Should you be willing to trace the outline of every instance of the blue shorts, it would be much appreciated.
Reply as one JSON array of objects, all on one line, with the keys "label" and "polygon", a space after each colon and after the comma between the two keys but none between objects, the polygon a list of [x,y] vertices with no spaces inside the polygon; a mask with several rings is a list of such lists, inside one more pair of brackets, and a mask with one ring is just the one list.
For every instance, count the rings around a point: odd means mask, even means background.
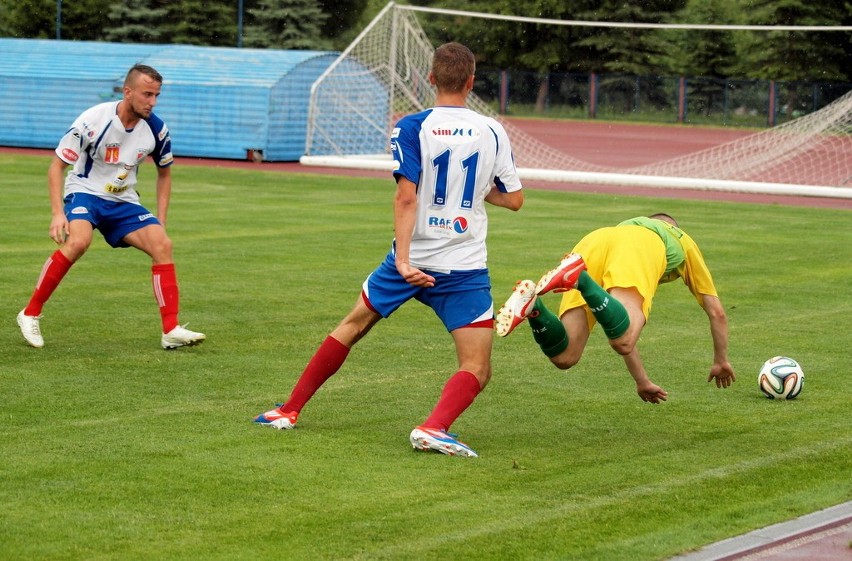
[{"label": "blue shorts", "polygon": [[110,246],[116,248],[130,246],[122,239],[127,235],[146,226],[154,224],[160,224],[159,220],[143,206],[132,203],[107,200],[96,196],[84,193],[72,193],[64,199],[64,210],[68,221],[77,220],[87,220],[95,229],[99,230],[104,238]]},{"label": "blue shorts", "polygon": [[487,269],[441,273],[430,271],[425,271],[435,278],[435,285],[431,287],[419,287],[409,284],[397,271],[393,256],[389,254],[385,260],[373,271],[363,284],[363,289],[369,305],[384,318],[388,317],[404,303],[413,298],[432,308],[449,332],[476,322],[493,319],[493,304],[489,274]]}]

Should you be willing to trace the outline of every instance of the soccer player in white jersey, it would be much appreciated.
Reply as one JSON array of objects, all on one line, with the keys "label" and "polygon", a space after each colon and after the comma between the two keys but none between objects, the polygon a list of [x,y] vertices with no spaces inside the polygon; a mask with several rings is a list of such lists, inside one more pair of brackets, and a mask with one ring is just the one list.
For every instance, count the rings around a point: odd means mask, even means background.
[{"label": "soccer player in white jersey", "polygon": [[447,432],[453,422],[468,408],[490,379],[494,316],[486,254],[487,216],[485,202],[515,211],[523,205],[522,186],[515,168],[509,140],[501,124],[464,107],[474,83],[475,59],[469,48],[454,42],[437,48],[428,80],[437,88],[436,107],[401,119],[391,135],[396,191],[393,208],[395,238],[388,256],[364,281],[361,294],[352,310],[326,338],[307,365],[284,405],[255,417],[257,423],[281,429],[293,428],[303,407],[325,381],[339,370],[351,349],[380,320],[389,316],[405,302],[415,299],[432,308],[454,340],[459,363],[429,417],[409,434],[411,445],[418,450],[434,450],[450,455],[477,456],[472,449]]},{"label": "soccer player in white jersey", "polygon": [[[191,331],[178,324],[179,292],[172,255],[172,242],[164,231],[171,190],[170,166],[173,161],[169,132],[164,122],[152,112],[161,90],[162,76],[150,66],[138,64],[130,69],[125,79],[122,101],[102,103],[83,112],[60,140],[48,172],[48,179],[52,216],[49,234],[60,247],[47,260],[37,281],[35,290],[27,306],[16,317],[26,342],[35,347],[42,347],[44,342],[40,329],[42,308],[71,267],[87,250],[93,241],[93,230],[97,228],[111,247],[136,247],[152,258],[152,283],[162,320],[161,347],[169,349],[198,344],[205,340],[204,334]],[[157,168],[156,195],[157,215],[153,214],[139,204],[139,196],[135,188],[138,167],[150,154]],[[68,166],[73,166],[72,170],[62,179]]]}]

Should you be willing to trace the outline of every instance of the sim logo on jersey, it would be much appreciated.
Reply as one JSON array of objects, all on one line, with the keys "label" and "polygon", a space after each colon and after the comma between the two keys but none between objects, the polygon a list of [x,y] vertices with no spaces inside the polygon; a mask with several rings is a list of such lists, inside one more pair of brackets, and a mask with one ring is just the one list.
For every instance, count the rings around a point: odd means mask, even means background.
[{"label": "sim logo on jersey", "polygon": [[456,122],[446,122],[431,127],[429,132],[432,137],[441,141],[446,144],[457,145],[471,142],[479,138],[481,134],[480,130],[472,127],[470,123],[460,121]]}]

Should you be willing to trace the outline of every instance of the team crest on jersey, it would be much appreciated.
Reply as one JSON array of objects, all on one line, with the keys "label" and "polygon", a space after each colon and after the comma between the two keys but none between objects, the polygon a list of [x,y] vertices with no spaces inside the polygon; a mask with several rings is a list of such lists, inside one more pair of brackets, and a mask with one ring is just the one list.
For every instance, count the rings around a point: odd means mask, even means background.
[{"label": "team crest on jersey", "polygon": [[461,121],[449,121],[437,125],[431,126],[428,133],[435,139],[447,144],[455,145],[468,143],[477,140],[481,135],[480,130],[467,122]]},{"label": "team crest on jersey", "polygon": [[119,162],[119,154],[120,144],[107,144],[105,148],[104,162],[110,164],[114,164]]}]

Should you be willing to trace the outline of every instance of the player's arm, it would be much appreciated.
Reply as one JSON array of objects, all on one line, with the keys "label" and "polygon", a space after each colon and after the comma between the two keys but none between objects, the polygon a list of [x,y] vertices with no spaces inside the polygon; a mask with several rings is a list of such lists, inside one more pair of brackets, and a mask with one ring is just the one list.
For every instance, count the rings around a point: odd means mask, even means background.
[{"label": "player's arm", "polygon": [[408,179],[402,176],[398,176],[397,183],[397,188],[394,203],[395,262],[397,269],[407,282],[416,286],[434,286],[435,278],[410,265],[410,247],[416,219],[417,204],[416,185]]},{"label": "player's arm", "polygon": [[509,210],[516,211],[520,209],[524,202],[524,195],[522,190],[511,192],[505,192],[501,191],[494,185],[485,198],[485,201],[493,205],[509,209]]},{"label": "player's arm", "polygon": [[59,245],[63,244],[69,233],[69,224],[64,212],[63,198],[65,171],[69,164],[57,156],[54,156],[48,170],[48,186],[52,217],[49,232],[50,237]]},{"label": "player's arm", "polygon": [[171,166],[165,167],[157,167],[156,197],[157,209],[157,217],[163,226],[166,226],[167,215],[170,199],[172,185],[171,172]]},{"label": "player's arm", "polygon": [[630,374],[633,378],[636,384],[637,393],[642,400],[656,404],[667,399],[667,392],[652,382],[648,376],[640,357],[637,346],[634,346],[630,353],[622,356]]},{"label": "player's arm", "polygon": [[714,352],[713,364],[708,377],[708,382],[715,379],[717,387],[729,387],[735,380],[735,374],[728,358],[728,325],[726,313],[718,296],[702,295],[702,306],[709,319]]}]

